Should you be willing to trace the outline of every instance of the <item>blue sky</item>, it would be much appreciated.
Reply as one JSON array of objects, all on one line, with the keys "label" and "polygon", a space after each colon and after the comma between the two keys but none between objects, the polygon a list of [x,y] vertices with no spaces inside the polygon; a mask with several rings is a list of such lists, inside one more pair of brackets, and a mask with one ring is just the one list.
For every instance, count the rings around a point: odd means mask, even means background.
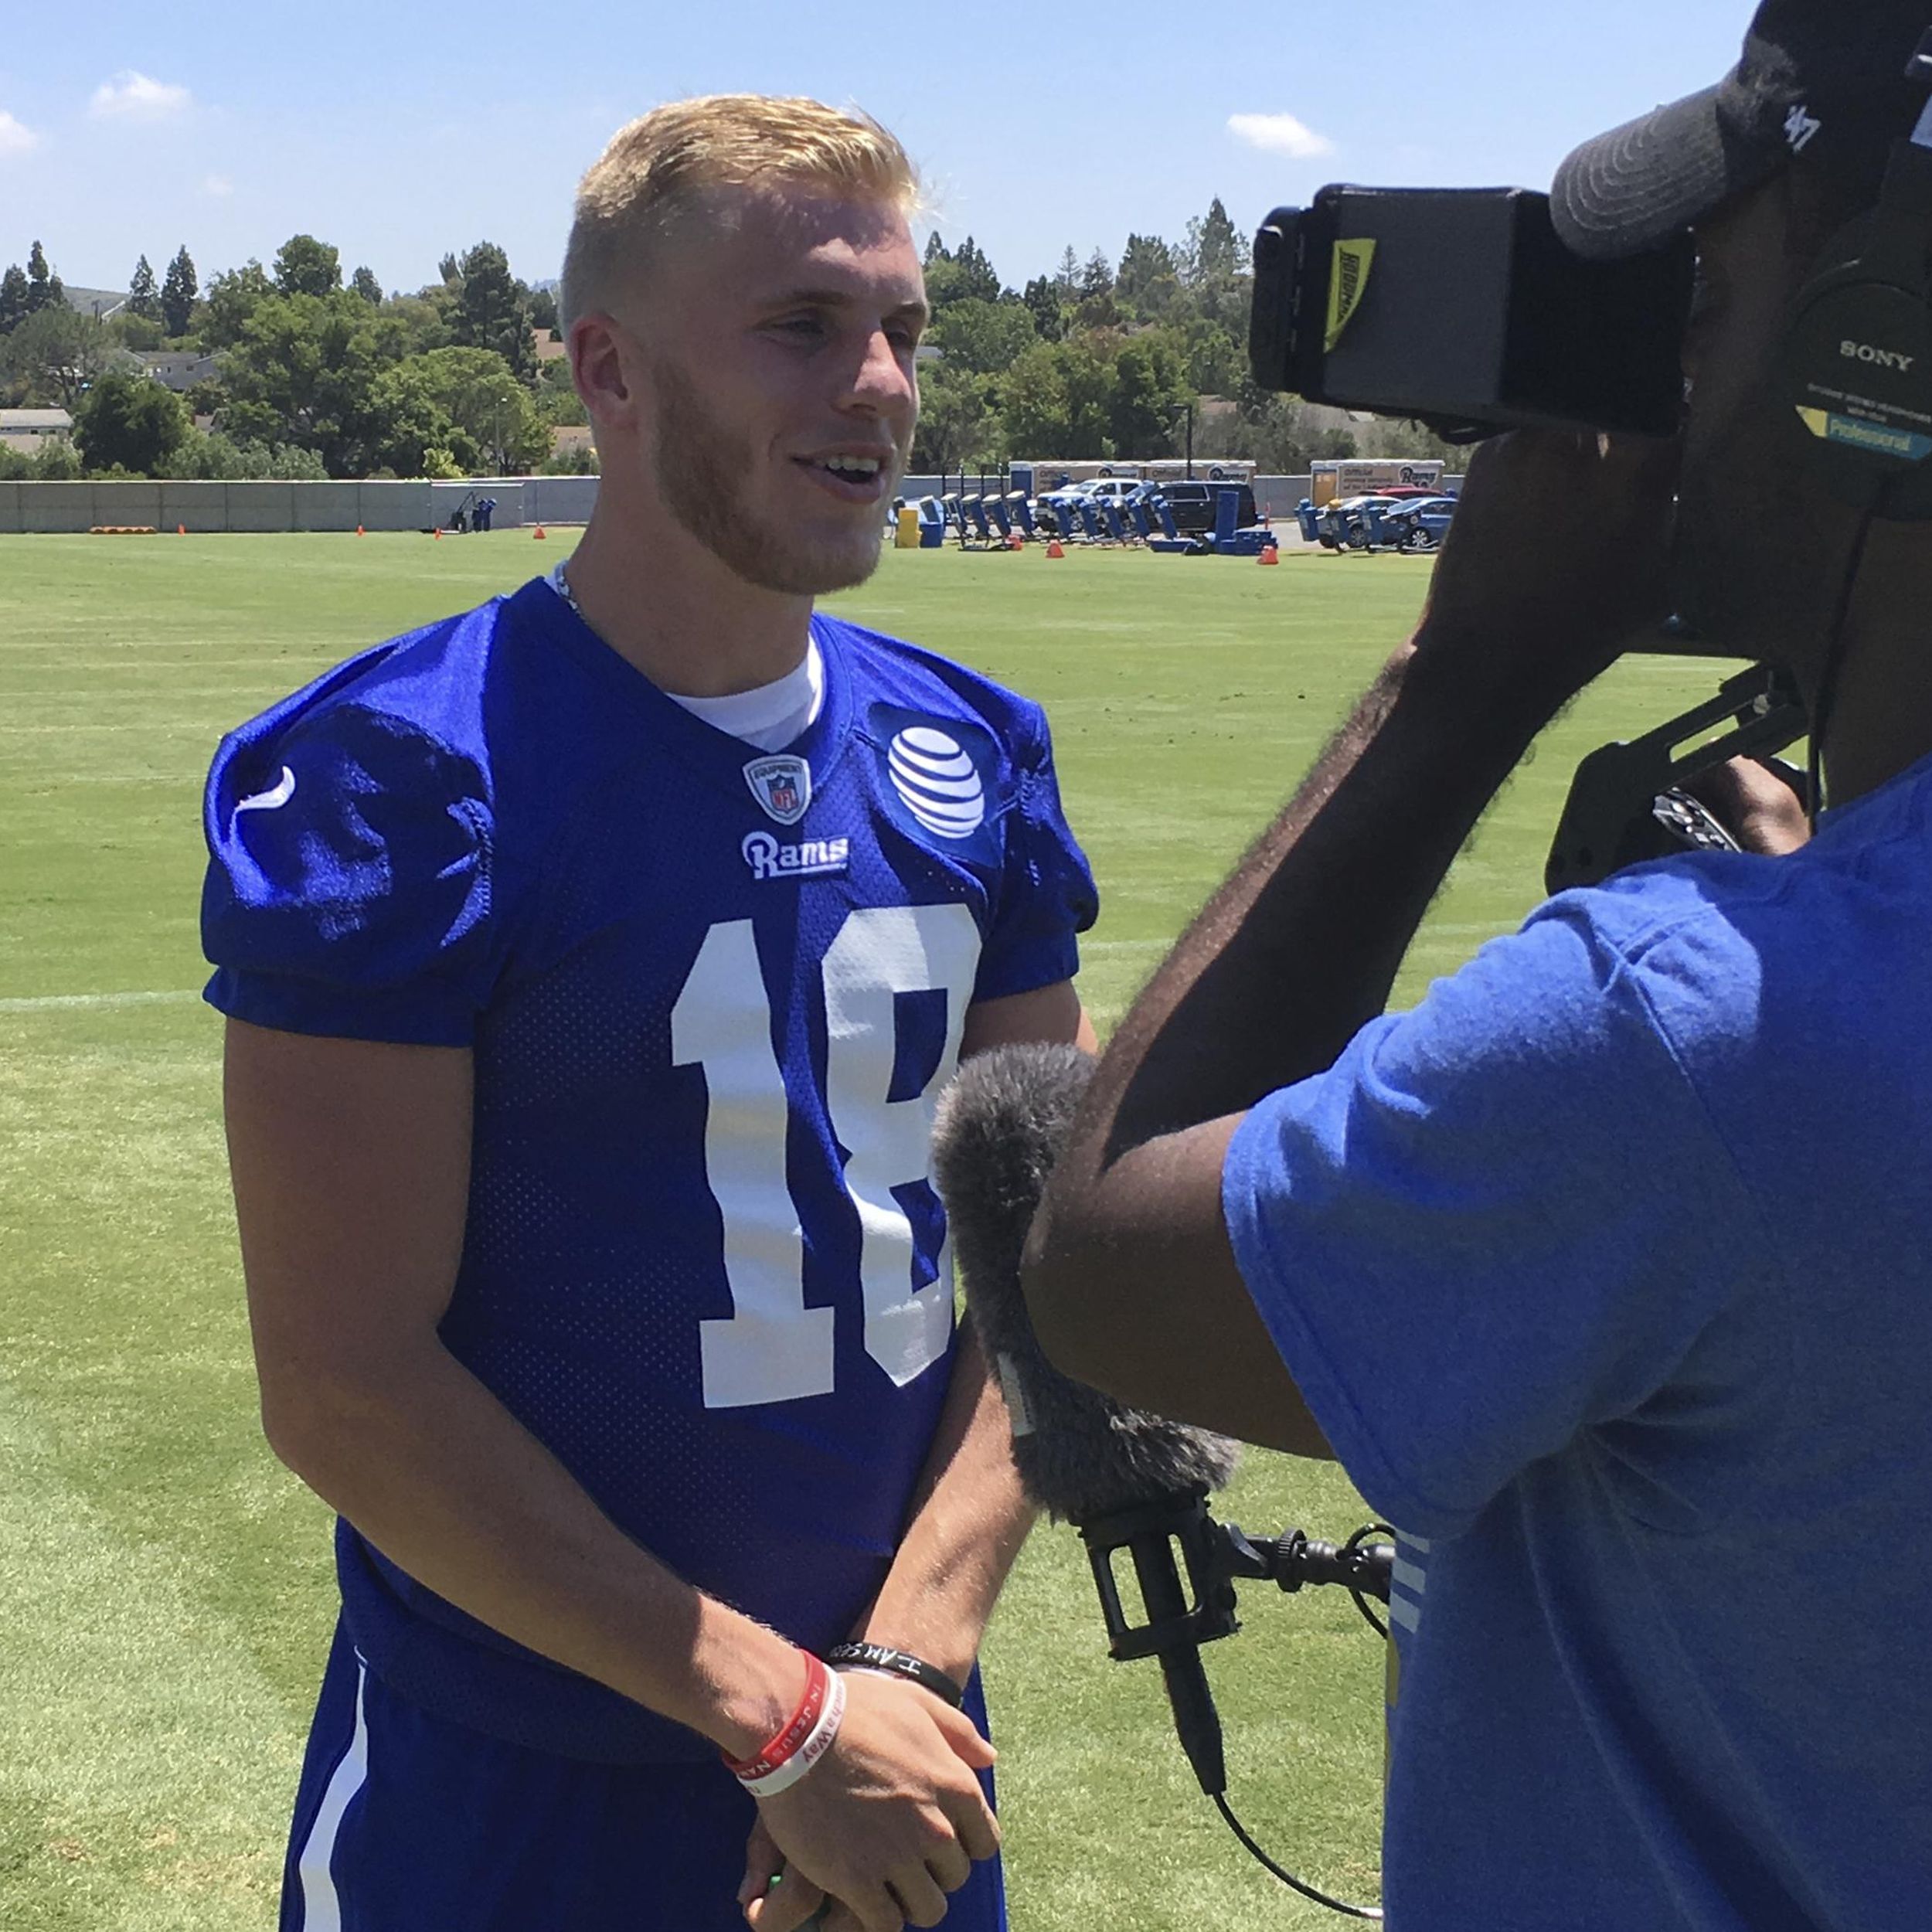
[{"label": "blue sky", "polygon": [[0,0],[0,264],[23,260],[36,236],[70,283],[121,287],[143,251],[158,272],[184,241],[204,278],[306,230],[340,247],[345,268],[366,262],[388,287],[420,286],[444,253],[491,238],[529,280],[556,272],[575,180],[617,124],[664,98],[722,89],[801,93],[864,105],[896,131],[919,162],[948,241],[972,232],[1009,284],[1052,269],[1065,245],[1117,256],[1131,228],[1175,236],[1218,193],[1243,229],[1327,182],[1541,186],[1574,141],[1717,78],[1733,60],[1751,9],[1737,0],[1632,0],[1587,9],[1554,0],[1319,0],[1267,9],[1209,0],[930,0],[906,6],[832,0],[553,8],[485,1],[89,2],[80,14]]}]

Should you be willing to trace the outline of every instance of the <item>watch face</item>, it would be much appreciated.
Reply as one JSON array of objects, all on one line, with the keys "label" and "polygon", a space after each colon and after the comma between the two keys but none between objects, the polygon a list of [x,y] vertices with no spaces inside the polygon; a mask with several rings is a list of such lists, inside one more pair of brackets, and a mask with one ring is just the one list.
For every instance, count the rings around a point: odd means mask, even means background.
[{"label": "watch face", "polygon": [[1652,816],[1675,843],[1688,849],[1736,852],[1741,849],[1731,834],[1702,803],[1680,787],[1672,787],[1655,796],[1652,804]]}]

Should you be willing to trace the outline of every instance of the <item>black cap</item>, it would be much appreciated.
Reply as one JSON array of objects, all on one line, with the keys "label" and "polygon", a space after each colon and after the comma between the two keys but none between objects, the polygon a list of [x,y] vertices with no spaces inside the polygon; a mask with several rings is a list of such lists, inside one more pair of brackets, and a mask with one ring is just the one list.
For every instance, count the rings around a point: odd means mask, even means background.
[{"label": "black cap", "polygon": [[1580,146],[1560,166],[1552,190],[1551,212],[1560,235],[1574,253],[1598,260],[1623,257],[1651,247],[1792,165],[1819,172],[1851,192],[1876,194],[1890,142],[1910,134],[1932,87],[1932,0],[1765,0],[1753,19],[1738,65],[1717,85],[1655,111]]}]

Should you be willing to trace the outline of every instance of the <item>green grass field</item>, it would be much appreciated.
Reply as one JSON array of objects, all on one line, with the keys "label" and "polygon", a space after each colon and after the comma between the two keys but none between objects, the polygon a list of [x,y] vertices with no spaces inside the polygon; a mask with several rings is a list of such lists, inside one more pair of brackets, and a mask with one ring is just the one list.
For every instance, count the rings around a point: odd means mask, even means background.
[{"label": "green grass field", "polygon": [[[564,548],[509,532],[461,542],[338,536],[0,539],[0,1883],[5,1932],[234,1932],[270,1925],[287,1802],[333,1610],[325,1511],[271,1459],[259,1437],[218,1117],[218,1020],[199,1001],[199,781],[220,732],[356,647],[515,585]],[[1064,794],[1104,895],[1083,984],[1104,1029],[1245,841],[1287,793],[1420,604],[1427,566],[1405,559],[1289,555],[1281,566],[1098,553],[1052,561],[1023,554],[888,553],[877,578],[836,607],[960,657],[1042,699],[1054,720]],[[1170,1730],[1155,1667],[1111,1665],[1077,1539],[1045,1529],[1029,1546],[988,1641],[1016,1932],[1242,1932],[1335,1923],[1285,1894],[1242,1853],[1193,1787]],[[1291,1869],[1356,1897],[1373,1887],[1379,1781],[1380,1651],[1345,1600],[1279,1599],[1250,1589],[1246,1634],[1209,1654],[1229,1740],[1235,1809]],[[1552,729],[1461,859],[1404,971],[1403,1001],[1536,902],[1544,849],[1577,757],[1714,689],[1714,666],[1650,660],[1620,667]],[[1253,1529],[1347,1532],[1364,1512],[1333,1471],[1255,1455],[1223,1512]]]}]

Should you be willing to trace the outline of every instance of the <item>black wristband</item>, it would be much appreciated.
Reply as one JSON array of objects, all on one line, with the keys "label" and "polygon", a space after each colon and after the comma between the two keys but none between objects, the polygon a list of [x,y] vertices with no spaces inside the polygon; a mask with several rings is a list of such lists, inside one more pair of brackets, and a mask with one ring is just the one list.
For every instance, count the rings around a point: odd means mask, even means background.
[{"label": "black wristband", "polygon": [[858,1668],[902,1678],[918,1684],[956,1709],[962,1706],[964,1690],[950,1675],[910,1652],[876,1644],[859,1641],[841,1643],[828,1649],[823,1661],[836,1668]]}]

